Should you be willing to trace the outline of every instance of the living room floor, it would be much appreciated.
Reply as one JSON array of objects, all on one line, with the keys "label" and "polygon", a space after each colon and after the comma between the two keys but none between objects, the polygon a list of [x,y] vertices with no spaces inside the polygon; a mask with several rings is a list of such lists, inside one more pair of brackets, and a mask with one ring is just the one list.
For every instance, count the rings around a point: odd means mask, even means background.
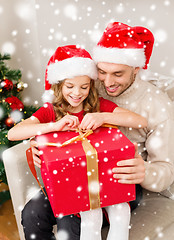
[{"label": "living room floor", "polygon": [[[13,208],[11,200],[9,200],[7,201],[1,205],[0,206],[0,240],[20,240],[19,236],[16,222]],[[7,185],[3,184],[5,183],[0,183],[0,192],[8,189]]]}]

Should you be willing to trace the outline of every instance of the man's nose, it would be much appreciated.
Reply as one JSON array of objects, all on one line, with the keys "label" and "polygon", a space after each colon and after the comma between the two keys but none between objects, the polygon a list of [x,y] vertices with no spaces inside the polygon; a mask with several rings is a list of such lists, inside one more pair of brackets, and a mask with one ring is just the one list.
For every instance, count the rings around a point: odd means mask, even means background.
[{"label": "man's nose", "polygon": [[104,82],[105,86],[110,86],[114,84],[112,76],[110,74],[106,74],[105,77]]}]

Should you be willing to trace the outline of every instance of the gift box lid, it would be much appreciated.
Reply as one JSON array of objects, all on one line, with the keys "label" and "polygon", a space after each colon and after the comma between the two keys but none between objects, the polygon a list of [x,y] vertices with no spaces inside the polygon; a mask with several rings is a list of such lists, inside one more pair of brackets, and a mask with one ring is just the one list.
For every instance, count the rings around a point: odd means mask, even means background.
[{"label": "gift box lid", "polygon": [[[57,132],[49,133],[37,136],[36,137],[37,142],[40,144],[39,148],[43,153],[43,157],[49,170],[54,170],[56,165],[56,170],[69,169],[67,168],[77,167],[81,165],[85,166],[86,162],[82,161],[82,157],[85,153],[82,147],[82,141],[76,141],[67,145],[63,147],[60,147],[64,142],[80,134],[76,132],[70,131],[62,132]],[[118,160],[122,160],[134,157],[134,146],[121,132],[118,128],[110,128],[101,127],[97,129],[91,134],[87,138],[91,145],[97,150],[98,156],[98,160],[99,164],[103,163],[117,159]],[[48,146],[43,144],[54,143],[58,146]],[[109,158],[107,157],[109,152]],[[86,154],[91,154],[87,152]],[[59,162],[59,164],[55,163]]]}]

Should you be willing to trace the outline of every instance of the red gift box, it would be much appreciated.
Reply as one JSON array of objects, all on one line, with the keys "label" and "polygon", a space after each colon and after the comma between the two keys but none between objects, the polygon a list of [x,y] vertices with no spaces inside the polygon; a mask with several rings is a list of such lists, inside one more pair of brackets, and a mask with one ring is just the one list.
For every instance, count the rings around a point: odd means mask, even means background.
[{"label": "red gift box", "polygon": [[[134,146],[121,132],[118,128],[112,128],[100,127],[87,137],[69,144],[63,147],[60,147],[63,142],[80,135],[79,133],[70,131],[66,132],[55,132],[37,136],[36,139],[39,145],[39,149],[44,153],[40,157],[42,161],[41,174],[55,217],[77,213],[81,211],[85,211],[99,207],[103,207],[123,202],[131,201],[135,199],[135,184],[120,184],[113,176],[112,170],[116,165],[119,160],[122,160],[134,158],[135,151]],[[90,146],[94,149],[94,153],[91,151]],[[56,142],[57,147],[51,145],[55,145]]]}]

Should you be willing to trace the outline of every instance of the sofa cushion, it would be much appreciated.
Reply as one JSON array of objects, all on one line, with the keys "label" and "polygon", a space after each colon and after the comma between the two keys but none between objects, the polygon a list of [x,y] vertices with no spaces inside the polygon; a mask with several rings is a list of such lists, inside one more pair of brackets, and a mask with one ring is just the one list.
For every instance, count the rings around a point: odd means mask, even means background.
[{"label": "sofa cushion", "polygon": [[[138,208],[133,211],[131,216],[130,229],[130,236],[129,240],[160,240],[158,239],[173,240],[174,238],[174,202],[170,199],[165,197],[158,193],[150,192],[149,192],[145,190],[143,192],[143,198],[140,203]],[[102,239],[105,240],[107,235],[108,230],[108,226],[102,230]]]}]

